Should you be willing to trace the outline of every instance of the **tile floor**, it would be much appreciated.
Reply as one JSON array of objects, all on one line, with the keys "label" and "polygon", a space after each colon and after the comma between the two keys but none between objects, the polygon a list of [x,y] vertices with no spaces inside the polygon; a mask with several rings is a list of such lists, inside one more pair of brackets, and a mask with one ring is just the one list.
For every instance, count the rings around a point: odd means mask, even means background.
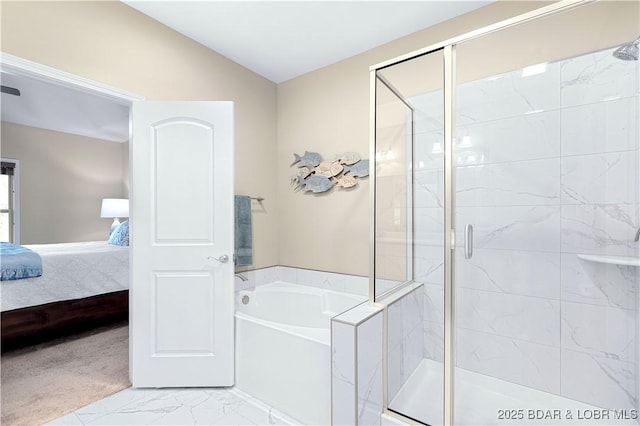
[{"label": "tile floor", "polygon": [[70,425],[291,425],[300,424],[293,419],[240,391],[233,388],[179,389],[136,389],[128,388],[111,396],[81,408],[47,424],[53,426]]}]

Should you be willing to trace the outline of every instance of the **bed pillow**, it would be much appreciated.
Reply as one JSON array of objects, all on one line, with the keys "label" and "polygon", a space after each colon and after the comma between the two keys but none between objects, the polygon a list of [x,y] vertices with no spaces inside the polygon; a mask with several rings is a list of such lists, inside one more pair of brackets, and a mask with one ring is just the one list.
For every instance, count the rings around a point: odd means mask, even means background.
[{"label": "bed pillow", "polygon": [[121,246],[129,246],[129,220],[123,222],[119,225],[116,228],[111,234],[108,241],[109,244]]},{"label": "bed pillow", "polygon": [[26,278],[38,277],[42,275],[42,263],[40,255],[32,250],[22,246],[11,244],[7,242],[0,242],[0,263],[1,269],[0,276],[0,280],[14,280]]}]

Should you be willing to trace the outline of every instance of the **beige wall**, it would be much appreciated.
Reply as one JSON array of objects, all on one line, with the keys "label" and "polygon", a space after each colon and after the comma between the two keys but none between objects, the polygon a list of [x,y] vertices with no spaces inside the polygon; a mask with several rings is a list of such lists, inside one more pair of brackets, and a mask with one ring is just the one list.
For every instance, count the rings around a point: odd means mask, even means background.
[{"label": "beige wall", "polygon": [[122,198],[127,196],[123,191],[123,153],[126,148],[125,144],[3,122],[1,128],[1,156],[20,160],[20,231],[22,244],[107,240],[112,219],[100,219],[101,198]]},{"label": "beige wall", "polygon": [[[368,156],[369,144],[369,67],[381,62],[543,6],[550,2],[500,1],[467,14],[278,85],[278,192],[283,208],[279,216],[280,242],[280,264],[363,275],[369,274],[369,208],[368,181],[363,181],[359,188],[349,193],[334,193],[321,196],[293,193],[288,186],[289,165],[293,154],[311,150],[329,156],[342,151],[355,151]],[[555,60],[633,40],[638,32],[638,1],[615,2],[608,1],[561,14],[542,23],[537,22],[479,39],[461,46],[458,52],[459,81],[474,79],[545,61]],[[427,79],[412,80],[388,75],[407,96],[434,89]],[[423,66],[417,63],[417,67],[405,67],[405,71],[415,74],[416,69],[424,75]]]},{"label": "beige wall", "polygon": [[319,152],[325,157],[344,151],[357,151],[366,159],[369,155],[369,67],[375,64],[544,5],[544,2],[500,2],[408,36],[353,57],[278,85],[278,155],[277,180],[279,200],[282,206],[278,219],[280,239],[279,247],[280,263],[284,265],[362,275],[369,275],[369,180],[362,180],[357,189],[349,192],[336,192],[320,196],[292,192],[288,179],[293,169],[289,167],[295,153],[301,154],[306,150]]},{"label": "beige wall", "polygon": [[[483,8],[278,85],[274,84],[118,2],[2,2],[2,51],[64,70],[145,96],[149,99],[185,100],[236,100],[236,192],[266,197],[262,207],[254,203],[254,268],[276,264],[362,275],[368,275],[369,269],[369,180],[364,178],[356,189],[315,196],[292,192],[288,178],[296,171],[290,166],[295,152],[316,151],[328,158],[345,151],[356,151],[366,158],[369,151],[369,66],[545,5],[542,1],[499,1]],[[603,26],[592,34],[595,39],[611,31],[610,22],[618,16],[611,12],[620,5],[608,1],[607,12],[601,12]],[[527,39],[535,39],[541,35],[534,31],[525,34]],[[577,38],[569,33],[562,36],[569,41]],[[490,63],[481,56],[476,64]],[[542,57],[552,58],[547,50]],[[511,43],[512,49],[522,44]]]},{"label": "beige wall", "polygon": [[151,19],[120,2],[115,1],[23,2],[6,2],[2,3],[1,32],[2,51],[138,94],[152,100],[231,100],[235,102],[235,193],[264,196],[263,208],[254,202],[254,268],[278,264],[277,243],[277,206],[274,170],[276,162],[276,88],[275,84]]}]

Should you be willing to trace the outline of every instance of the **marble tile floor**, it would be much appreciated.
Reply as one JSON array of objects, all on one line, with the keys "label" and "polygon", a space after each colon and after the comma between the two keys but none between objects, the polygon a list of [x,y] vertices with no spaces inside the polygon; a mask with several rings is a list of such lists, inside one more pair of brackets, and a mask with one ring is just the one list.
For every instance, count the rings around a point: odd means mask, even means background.
[{"label": "marble tile floor", "polygon": [[86,406],[47,424],[52,426],[93,425],[265,425],[293,425],[301,423],[234,388],[216,388],[138,389],[128,388],[106,398]]}]

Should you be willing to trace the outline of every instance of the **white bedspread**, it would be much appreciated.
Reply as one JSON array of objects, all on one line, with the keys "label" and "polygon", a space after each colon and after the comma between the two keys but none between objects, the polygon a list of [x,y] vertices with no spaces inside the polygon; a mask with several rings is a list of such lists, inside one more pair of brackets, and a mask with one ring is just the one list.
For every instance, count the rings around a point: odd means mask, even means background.
[{"label": "white bedspread", "polygon": [[129,247],[113,246],[104,241],[32,245],[25,246],[41,254],[42,259],[43,273],[41,277],[1,282],[0,289],[2,311],[9,310],[59,301],[76,299],[128,289],[129,285]]}]

